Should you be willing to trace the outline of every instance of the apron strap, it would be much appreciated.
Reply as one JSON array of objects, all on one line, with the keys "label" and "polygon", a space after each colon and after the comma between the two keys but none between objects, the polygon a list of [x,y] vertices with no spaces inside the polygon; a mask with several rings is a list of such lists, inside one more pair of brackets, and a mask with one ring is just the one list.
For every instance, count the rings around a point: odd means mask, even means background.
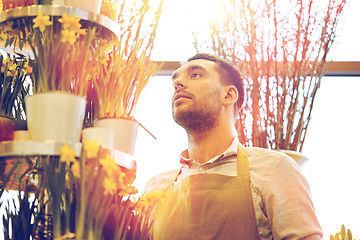
[{"label": "apron strap", "polygon": [[249,178],[250,176],[249,171],[249,167],[248,156],[246,148],[240,143],[238,144],[237,157],[237,171],[238,177],[245,178]]}]

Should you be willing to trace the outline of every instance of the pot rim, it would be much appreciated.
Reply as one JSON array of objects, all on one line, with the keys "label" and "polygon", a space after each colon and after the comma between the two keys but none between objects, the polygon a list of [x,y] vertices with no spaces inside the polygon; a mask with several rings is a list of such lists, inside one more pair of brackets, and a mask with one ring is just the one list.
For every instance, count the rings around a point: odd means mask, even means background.
[{"label": "pot rim", "polygon": [[25,99],[28,98],[41,95],[54,94],[56,93],[57,94],[69,95],[77,97],[84,98],[86,99],[86,96],[84,96],[77,94],[65,91],[55,90],[53,91],[37,92],[36,92],[31,95],[29,95],[25,96]]},{"label": "pot rim", "polygon": [[135,122],[141,127],[152,137],[156,140],[157,140],[157,139],[154,134],[153,134],[142,124],[134,118],[132,116],[132,118],[116,117],[101,117],[103,118],[99,118],[95,120],[94,119],[94,123],[98,122],[99,120],[114,119],[118,119],[127,120]]}]

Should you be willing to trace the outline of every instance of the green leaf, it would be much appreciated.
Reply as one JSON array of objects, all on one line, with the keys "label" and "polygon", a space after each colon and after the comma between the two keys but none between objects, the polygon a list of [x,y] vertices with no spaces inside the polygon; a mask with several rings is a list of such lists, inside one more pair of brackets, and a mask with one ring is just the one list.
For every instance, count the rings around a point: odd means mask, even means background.
[{"label": "green leaf", "polygon": [[15,36],[12,37],[8,38],[7,39],[5,44],[5,48],[12,45],[15,39]]}]

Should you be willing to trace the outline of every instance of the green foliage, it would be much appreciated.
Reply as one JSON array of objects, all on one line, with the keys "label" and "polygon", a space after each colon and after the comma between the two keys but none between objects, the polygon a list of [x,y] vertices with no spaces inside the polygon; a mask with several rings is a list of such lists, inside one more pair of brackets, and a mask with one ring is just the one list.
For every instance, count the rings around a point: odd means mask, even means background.
[{"label": "green foliage", "polygon": [[25,96],[29,95],[30,86],[30,82],[25,81],[29,73],[27,70],[32,68],[28,66],[29,62],[21,57],[12,56],[9,54],[6,56],[0,55],[0,69],[1,67],[0,76],[0,115],[10,117],[16,119],[22,119],[24,115],[25,115],[23,111],[25,110],[24,103]]},{"label": "green foliage", "polygon": [[[34,186],[31,181],[37,173],[37,171],[32,169],[32,163],[28,168],[20,177],[19,183],[18,187],[17,198],[12,199],[12,201],[8,200],[4,208],[6,213],[3,217],[4,237],[5,240],[26,239],[35,239],[36,226],[38,225],[39,215],[41,215],[44,210],[43,208],[39,207],[38,202],[40,192],[39,189],[32,187]],[[0,197],[2,197],[6,186],[10,182],[10,177],[13,173],[15,169],[19,166],[24,159],[18,158],[17,162],[12,168],[5,178],[5,182],[4,180],[1,187]],[[26,162],[32,161],[25,157]],[[4,204],[4,202],[0,202],[0,206]]]}]

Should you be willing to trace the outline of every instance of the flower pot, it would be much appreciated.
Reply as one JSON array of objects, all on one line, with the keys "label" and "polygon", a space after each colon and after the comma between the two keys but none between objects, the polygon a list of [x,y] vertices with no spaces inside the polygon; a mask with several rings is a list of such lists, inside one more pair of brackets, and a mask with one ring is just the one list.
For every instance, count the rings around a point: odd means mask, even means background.
[{"label": "flower pot", "polygon": [[75,143],[80,141],[81,132],[85,113],[86,99],[83,97],[64,92],[48,92],[44,93],[39,93],[31,96],[27,96],[25,100],[29,135],[30,140],[35,141],[48,141],[46,140],[61,142]]},{"label": "flower pot", "polygon": [[115,133],[114,138],[114,149],[127,153],[131,155],[134,155],[135,144],[137,135],[137,131],[140,124],[135,120],[122,118],[104,118],[94,122],[95,127],[100,127],[112,129]]},{"label": "flower pot", "polygon": [[65,5],[67,5],[76,8],[82,9],[99,14],[100,14],[100,12],[102,0],[65,0]]},{"label": "flower pot", "polygon": [[15,124],[13,120],[11,118],[3,116],[0,116],[0,142],[3,141],[9,141],[14,139],[14,134]]},{"label": "flower pot", "polygon": [[15,130],[14,133],[14,141],[28,141],[29,139],[29,134],[27,130]]},{"label": "flower pot", "polygon": [[114,132],[112,129],[100,127],[89,127],[91,128],[87,128],[83,129],[82,134],[82,140],[83,144],[86,140],[88,140],[92,142],[97,141],[98,145],[104,148],[111,149],[113,149],[114,141]]}]

